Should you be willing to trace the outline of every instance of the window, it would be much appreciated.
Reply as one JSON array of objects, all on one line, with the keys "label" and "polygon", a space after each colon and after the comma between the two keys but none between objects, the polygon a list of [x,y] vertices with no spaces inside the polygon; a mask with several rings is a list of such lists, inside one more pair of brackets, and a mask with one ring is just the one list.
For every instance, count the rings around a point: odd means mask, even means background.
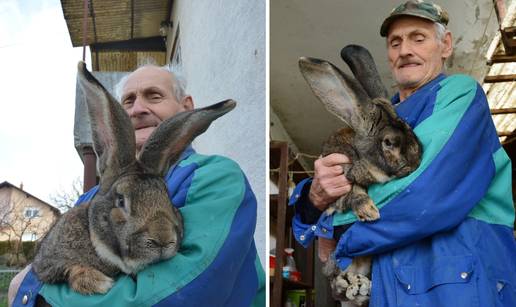
[{"label": "window", "polygon": [[30,218],[35,218],[39,216],[39,209],[35,208],[26,208],[24,216],[27,218],[32,219]]},{"label": "window", "polygon": [[24,233],[22,236],[22,240],[23,242],[32,241],[36,241],[38,238],[37,234],[35,233]]}]

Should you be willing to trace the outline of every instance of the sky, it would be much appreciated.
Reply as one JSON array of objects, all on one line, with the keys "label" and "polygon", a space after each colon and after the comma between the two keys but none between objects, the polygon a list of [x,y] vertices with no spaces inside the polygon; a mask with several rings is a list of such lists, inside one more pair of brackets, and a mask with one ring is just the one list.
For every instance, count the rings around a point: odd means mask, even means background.
[{"label": "sky", "polygon": [[[0,183],[6,181],[18,186],[23,182],[24,190],[37,197],[50,203],[50,195],[62,190],[68,190],[74,180],[78,177],[82,178],[83,165],[74,147],[73,131],[77,62],[82,59],[82,47],[73,48],[59,0],[22,1],[16,0],[0,0],[0,167]],[[89,52],[85,61],[89,63]]]}]

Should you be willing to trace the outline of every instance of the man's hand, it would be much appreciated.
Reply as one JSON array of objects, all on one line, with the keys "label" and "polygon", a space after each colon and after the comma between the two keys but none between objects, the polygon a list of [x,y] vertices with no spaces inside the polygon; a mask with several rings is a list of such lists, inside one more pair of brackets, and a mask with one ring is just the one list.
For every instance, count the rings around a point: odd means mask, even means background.
[{"label": "man's hand", "polygon": [[314,175],[309,194],[309,197],[313,205],[318,209],[322,211],[326,209],[329,205],[335,201],[341,196],[347,193],[351,190],[351,184],[343,174],[342,164],[350,163],[349,158],[343,154],[334,153],[318,159],[314,163]]}]

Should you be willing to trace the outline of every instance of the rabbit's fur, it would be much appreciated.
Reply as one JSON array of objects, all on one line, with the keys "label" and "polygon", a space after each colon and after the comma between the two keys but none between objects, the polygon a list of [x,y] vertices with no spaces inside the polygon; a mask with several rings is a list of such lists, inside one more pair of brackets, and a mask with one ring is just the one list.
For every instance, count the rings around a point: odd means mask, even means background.
[{"label": "rabbit's fur", "polygon": [[42,240],[33,263],[33,269],[41,281],[48,283],[68,282],[71,288],[83,294],[106,293],[111,287],[115,276],[121,272],[133,275],[149,264],[170,258],[178,252],[183,235],[183,223],[179,210],[171,204],[163,177],[171,165],[177,162],[181,154],[196,136],[204,132],[212,121],[234,108],[236,102],[229,100],[201,109],[179,113],[159,125],[136,156],[135,135],[129,117],[119,104],[87,70],[84,63],[80,62],[78,66],[78,79],[86,97],[93,135],[93,145],[98,156],[100,179],[99,189],[91,201],[71,209],[60,218]]},{"label": "rabbit's fur", "polygon": [[[399,118],[387,96],[387,92],[382,83],[377,71],[372,57],[366,49],[360,46],[350,45],[342,49],[341,56],[351,69],[357,80],[347,75],[327,61],[311,58],[300,58],[299,63],[300,70],[314,93],[327,109],[343,121],[345,127],[333,133],[323,145],[322,156],[334,153],[343,153],[350,159],[352,163],[342,165],[346,178],[353,183],[351,191],[340,198],[327,209],[327,214],[352,209],[360,221],[374,221],[380,217],[379,211],[367,193],[367,187],[374,183],[382,183],[392,179],[406,176],[418,167],[421,159],[422,149],[420,143],[408,124]],[[367,305],[370,283],[366,277],[370,272],[370,257],[357,257],[344,273],[330,260],[324,272],[330,279],[334,296],[341,301],[353,301],[358,305]]]}]

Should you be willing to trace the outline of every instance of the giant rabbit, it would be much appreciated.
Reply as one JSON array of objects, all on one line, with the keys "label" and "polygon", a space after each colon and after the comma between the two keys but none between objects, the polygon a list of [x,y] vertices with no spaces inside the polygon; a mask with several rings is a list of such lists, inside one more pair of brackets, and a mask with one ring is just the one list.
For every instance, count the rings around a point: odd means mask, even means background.
[{"label": "giant rabbit", "polygon": [[92,130],[94,148],[98,157],[100,180],[98,191],[91,201],[75,207],[63,214],[42,240],[33,263],[33,269],[41,281],[48,283],[68,282],[71,288],[83,294],[105,293],[113,286],[113,278],[122,272],[133,275],[149,264],[173,257],[178,251],[183,235],[183,224],[180,212],[171,204],[163,178],[171,165],[177,162],[181,154],[194,138],[205,131],[212,121],[233,109],[236,103],[230,99],[208,107],[179,113],[159,125],[137,154],[134,131],[129,117],[120,105],[87,70],[84,63],[80,62],[78,66],[78,79],[86,98]]},{"label": "giant rabbit", "polygon": [[[338,117],[344,124],[343,128],[333,133],[323,145],[322,154],[324,156],[334,153],[343,153],[350,159],[352,163],[342,165],[344,174],[353,184],[350,192],[341,197],[326,210],[326,214],[331,214],[349,209],[353,211],[361,222],[380,219],[379,211],[367,193],[367,187],[374,183],[383,183],[392,179],[406,176],[417,168],[421,160],[422,150],[420,143],[408,124],[398,117],[390,101],[386,99],[387,92],[381,81],[372,57],[366,48],[355,45],[350,45],[342,49],[341,56],[351,69],[356,79],[345,74],[332,64],[323,60],[303,57],[298,60],[301,73],[318,99],[323,103],[326,109]],[[350,266],[343,273],[338,267],[332,257],[322,270],[330,279],[334,297],[342,301],[351,301],[358,305],[367,305],[370,288],[370,276],[371,257],[355,257]]]}]

